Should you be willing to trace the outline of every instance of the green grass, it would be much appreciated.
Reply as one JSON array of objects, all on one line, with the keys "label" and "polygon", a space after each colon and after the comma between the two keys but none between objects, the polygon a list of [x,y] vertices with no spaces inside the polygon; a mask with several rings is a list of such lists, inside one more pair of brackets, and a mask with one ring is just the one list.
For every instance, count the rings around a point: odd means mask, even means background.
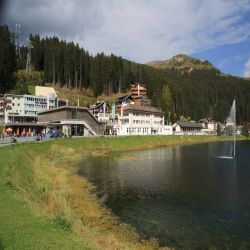
[{"label": "green grass", "polygon": [[113,152],[121,151],[134,150],[142,150],[151,148],[168,146],[193,144],[196,143],[201,143],[217,141],[228,139],[232,139],[230,137],[204,136],[133,136],[111,137],[106,137],[79,138],[76,139],[60,140],[55,143],[58,145],[62,145],[75,148],[80,148],[83,150],[88,150],[90,154],[97,150],[101,150]]},{"label": "green grass", "polygon": [[[93,249],[82,238],[71,232],[69,226],[62,219],[50,217],[40,212],[37,206],[32,207],[30,203],[25,200],[25,192],[31,192],[35,191],[32,180],[33,176],[32,174],[31,163],[28,158],[33,153],[37,154],[42,150],[48,146],[44,144],[36,145],[27,145],[19,145],[2,148],[0,150],[1,167],[0,168],[0,249],[84,249]],[[35,196],[36,192],[30,195]],[[22,180],[19,184],[20,179],[21,176]]]}]

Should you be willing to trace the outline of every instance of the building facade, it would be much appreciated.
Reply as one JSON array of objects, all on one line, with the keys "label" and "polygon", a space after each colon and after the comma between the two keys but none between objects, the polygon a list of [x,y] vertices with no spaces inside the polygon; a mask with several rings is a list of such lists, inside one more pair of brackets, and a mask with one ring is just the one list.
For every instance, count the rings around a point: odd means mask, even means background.
[{"label": "building facade", "polygon": [[0,97],[0,123],[4,123],[4,119],[5,107],[6,106],[5,103],[5,99],[2,95],[2,97]]},{"label": "building facade", "polygon": [[145,86],[145,85],[137,83],[138,84],[131,85],[130,88],[130,95],[134,101],[135,105],[143,106],[147,106],[149,105],[149,101],[147,95],[147,90]]},{"label": "building facade", "polygon": [[216,134],[216,124],[215,120],[214,120],[211,118],[206,118],[199,120],[199,124],[200,122],[203,128],[202,129],[202,130],[204,133],[209,134]]},{"label": "building facade", "polygon": [[4,116],[4,123],[7,124],[21,122],[19,123],[26,122],[36,122],[37,120],[37,113],[44,110],[54,108],[57,106],[57,99],[55,95],[42,96],[22,95],[6,94],[4,97],[5,101]]},{"label": "building facade", "polygon": [[164,112],[154,107],[147,107],[139,106],[132,104],[128,104],[126,105],[122,105],[120,114],[118,114],[118,122],[114,126],[114,134],[119,135],[145,135],[162,134],[164,129]]},{"label": "building facade", "polygon": [[186,122],[178,121],[174,124],[173,125],[173,134],[180,135],[200,135],[205,133],[202,130],[202,125],[200,123],[192,122]]},{"label": "building facade", "polygon": [[111,118],[111,107],[103,101],[98,101],[93,105],[91,105],[89,109],[94,116],[95,116],[98,121],[108,123]]},{"label": "building facade", "polygon": [[60,107],[39,112],[38,115],[38,125],[44,125],[50,129],[57,129],[61,133],[66,136],[75,136],[98,135],[103,135],[105,132],[106,124],[98,121],[88,109],[83,107],[68,106]]}]

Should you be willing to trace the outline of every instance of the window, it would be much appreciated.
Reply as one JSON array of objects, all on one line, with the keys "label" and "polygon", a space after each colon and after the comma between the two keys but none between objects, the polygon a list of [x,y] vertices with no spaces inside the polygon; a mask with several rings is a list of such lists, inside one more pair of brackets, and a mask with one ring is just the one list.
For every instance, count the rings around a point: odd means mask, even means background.
[{"label": "window", "polygon": [[72,119],[76,119],[76,110],[74,108],[71,112]]},{"label": "window", "polygon": [[13,104],[12,102],[12,106],[15,106],[14,102]]}]

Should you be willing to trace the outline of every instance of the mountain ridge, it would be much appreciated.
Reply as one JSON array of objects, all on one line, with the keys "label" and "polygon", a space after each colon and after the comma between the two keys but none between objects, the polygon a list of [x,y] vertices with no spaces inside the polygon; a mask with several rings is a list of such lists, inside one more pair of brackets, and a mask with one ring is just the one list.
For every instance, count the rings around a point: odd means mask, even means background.
[{"label": "mountain ridge", "polygon": [[216,71],[221,73],[219,69],[218,69],[210,62],[208,60],[196,58],[183,54],[178,54],[166,60],[158,60],[145,63],[147,65],[157,69],[175,69],[180,70],[184,72],[190,73],[194,70],[207,70]]}]

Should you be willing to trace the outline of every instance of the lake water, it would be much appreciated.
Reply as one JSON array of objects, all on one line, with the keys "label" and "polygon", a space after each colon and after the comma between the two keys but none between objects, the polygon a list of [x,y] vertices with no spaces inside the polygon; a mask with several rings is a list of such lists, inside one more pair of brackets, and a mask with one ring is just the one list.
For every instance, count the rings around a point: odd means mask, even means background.
[{"label": "lake water", "polygon": [[131,224],[144,238],[156,237],[159,241],[161,246],[172,246],[179,249],[250,249],[250,142],[244,141],[236,143],[237,155],[235,160],[224,159],[216,156],[231,154],[231,142],[201,144],[197,145],[165,148],[143,151],[125,153],[118,155],[90,158],[79,166],[79,174],[85,177],[96,186],[96,193],[114,213],[127,223]]}]

